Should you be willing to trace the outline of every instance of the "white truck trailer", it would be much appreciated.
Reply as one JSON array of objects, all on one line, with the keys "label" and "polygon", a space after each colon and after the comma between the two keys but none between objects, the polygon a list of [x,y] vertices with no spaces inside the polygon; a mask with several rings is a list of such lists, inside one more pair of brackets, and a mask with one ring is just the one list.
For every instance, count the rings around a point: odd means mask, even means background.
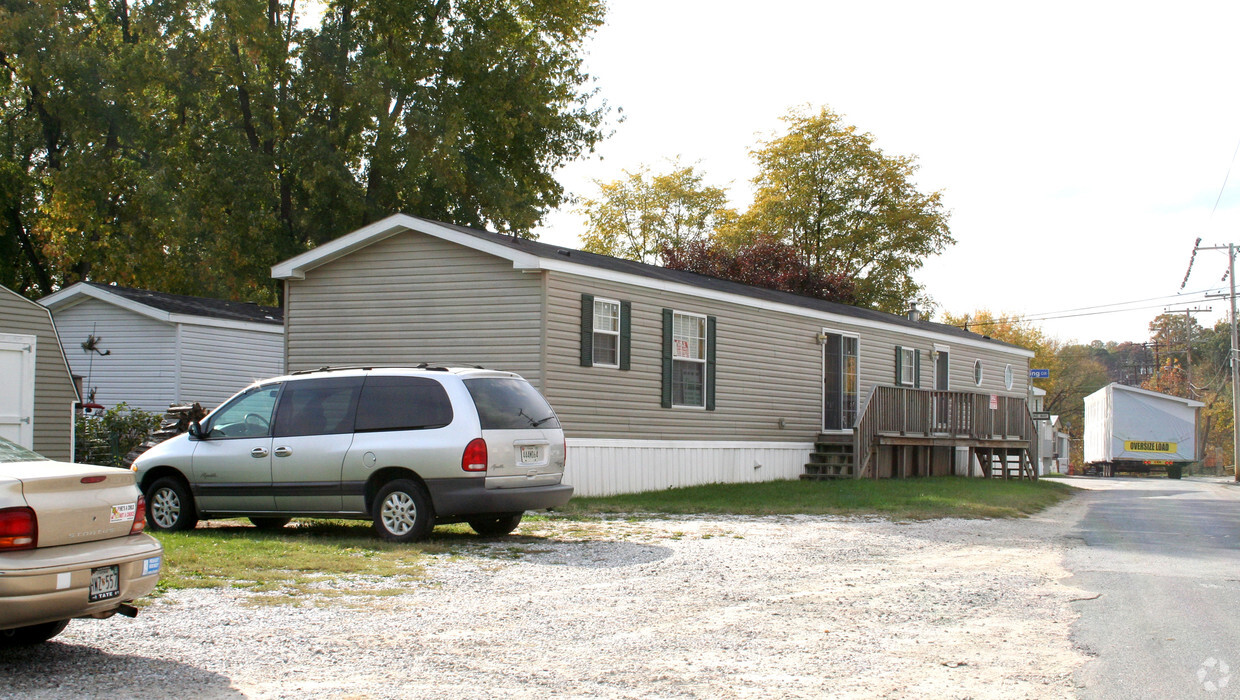
[{"label": "white truck trailer", "polygon": [[1116,383],[1112,383],[1084,398],[1084,460],[1087,466],[1100,470],[1103,475],[1112,476],[1117,472],[1147,472],[1164,469],[1171,478],[1178,478],[1184,466],[1199,459],[1197,434],[1198,416],[1202,402],[1159,393]]}]

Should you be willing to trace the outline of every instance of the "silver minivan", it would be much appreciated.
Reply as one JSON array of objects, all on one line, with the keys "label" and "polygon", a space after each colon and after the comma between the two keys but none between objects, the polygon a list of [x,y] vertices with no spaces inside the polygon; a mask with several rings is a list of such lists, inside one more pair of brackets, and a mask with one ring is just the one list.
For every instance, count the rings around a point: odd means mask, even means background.
[{"label": "silver minivan", "polygon": [[260,381],[241,391],[185,433],[157,445],[132,464],[147,501],[149,527],[158,530],[192,529],[200,519],[245,516],[260,528],[281,528],[293,517],[370,519],[381,538],[402,542],[425,539],[437,523],[466,522],[480,535],[506,535],[518,527],[524,511],[562,507],[572,495],[572,486],[562,483],[566,454],[565,437],[555,414],[542,395],[518,374],[483,369],[421,366],[417,368],[326,368]]}]

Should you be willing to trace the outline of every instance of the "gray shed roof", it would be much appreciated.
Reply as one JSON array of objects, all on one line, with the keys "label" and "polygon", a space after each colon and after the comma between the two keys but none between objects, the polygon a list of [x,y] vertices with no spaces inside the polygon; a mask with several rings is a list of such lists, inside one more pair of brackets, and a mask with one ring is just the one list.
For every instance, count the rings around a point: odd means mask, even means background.
[{"label": "gray shed roof", "polygon": [[277,307],[262,306],[248,302],[236,302],[202,297],[179,295],[87,281],[87,285],[144,305],[170,313],[183,314],[238,321],[244,321],[279,325],[283,324],[283,310]]}]

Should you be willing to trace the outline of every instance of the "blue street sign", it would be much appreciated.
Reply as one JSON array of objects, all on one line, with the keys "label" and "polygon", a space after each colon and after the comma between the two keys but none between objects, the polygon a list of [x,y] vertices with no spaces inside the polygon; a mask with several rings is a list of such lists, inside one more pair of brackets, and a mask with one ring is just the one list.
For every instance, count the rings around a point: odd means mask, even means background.
[{"label": "blue street sign", "polygon": [[1029,374],[1030,378],[1040,378],[1045,379],[1049,378],[1050,374],[1049,369],[1030,369]]}]

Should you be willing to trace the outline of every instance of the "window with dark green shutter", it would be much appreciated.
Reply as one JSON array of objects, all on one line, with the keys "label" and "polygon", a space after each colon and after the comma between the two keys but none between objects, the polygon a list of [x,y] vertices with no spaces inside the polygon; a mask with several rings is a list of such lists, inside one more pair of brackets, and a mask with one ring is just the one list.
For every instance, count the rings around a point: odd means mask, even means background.
[{"label": "window with dark green shutter", "polygon": [[917,375],[917,354],[915,349],[896,346],[895,351],[895,384],[902,386],[912,386],[915,384]]},{"label": "window with dark green shutter", "polygon": [[706,408],[708,399],[708,378],[712,364],[709,360],[708,317],[664,309],[664,405]]},{"label": "window with dark green shutter", "polygon": [[631,334],[630,303],[582,294],[581,366],[592,366],[628,369],[630,364]]},{"label": "window with dark green shutter", "polygon": [[715,410],[716,406],[716,333],[717,321],[716,317],[707,316],[706,337],[706,399],[705,408],[709,411]]}]

